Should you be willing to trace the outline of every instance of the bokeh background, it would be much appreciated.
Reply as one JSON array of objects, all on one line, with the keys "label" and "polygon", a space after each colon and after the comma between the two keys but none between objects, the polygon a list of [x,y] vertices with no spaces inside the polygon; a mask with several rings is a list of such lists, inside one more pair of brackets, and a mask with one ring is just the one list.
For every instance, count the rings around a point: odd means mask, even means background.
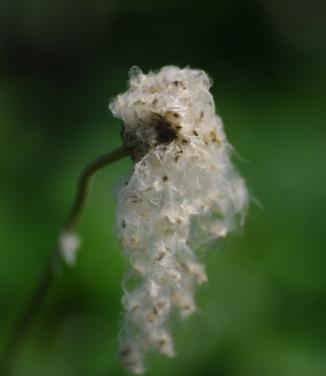
[{"label": "bokeh background", "polygon": [[[244,230],[211,251],[208,257],[209,282],[198,294],[199,313],[183,324],[176,325],[176,348],[178,355],[174,360],[154,356],[150,359],[148,375],[229,376],[326,376],[326,249],[325,245],[326,181],[326,2],[311,0],[203,0],[199,1],[171,0],[139,1],[109,0],[0,0],[0,350],[10,327],[33,289],[72,200],[79,171],[90,159],[119,145],[120,124],[108,111],[108,100],[125,89],[128,69],[136,64],[146,71],[170,64],[203,68],[215,81],[213,91],[218,111],[224,120],[227,134],[238,153],[236,163],[247,181],[254,198]],[[131,171],[132,163],[126,159],[100,172],[96,178],[88,208],[80,232],[83,242],[76,267],[65,272],[54,285],[14,364],[14,376],[82,376],[127,375],[116,360],[117,340],[121,318],[121,279],[127,268],[113,227],[115,212],[114,193],[118,184]]]}]

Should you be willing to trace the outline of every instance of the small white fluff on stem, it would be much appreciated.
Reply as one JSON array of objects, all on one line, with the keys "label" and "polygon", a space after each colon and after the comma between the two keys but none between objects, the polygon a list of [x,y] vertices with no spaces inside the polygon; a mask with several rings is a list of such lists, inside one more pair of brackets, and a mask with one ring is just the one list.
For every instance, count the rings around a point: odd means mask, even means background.
[{"label": "small white fluff on stem", "polygon": [[123,121],[122,135],[125,144],[135,162],[133,174],[118,196],[117,226],[125,254],[131,264],[132,274],[136,276],[137,286],[129,291],[125,289],[123,300],[125,315],[121,341],[120,359],[127,368],[138,375],[144,372],[144,353],[155,350],[169,357],[175,356],[168,321],[172,311],[178,310],[182,319],[196,311],[194,293],[196,286],[207,281],[205,269],[194,253],[195,249],[212,240],[224,237],[239,223],[243,222],[247,206],[248,196],[244,181],[235,170],[230,159],[232,149],[226,140],[221,119],[216,115],[213,98],[209,90],[211,82],[205,72],[188,68],[180,69],[174,66],[167,66],[157,72],[142,73],[139,68],[132,68],[130,74],[129,89],[117,97],[110,106],[112,113]]},{"label": "small white fluff on stem", "polygon": [[59,240],[58,242],[59,248],[59,252],[63,259],[69,267],[70,266],[74,266],[76,261],[77,252],[80,246],[80,239],[78,235],[72,232],[63,231],[59,236]]}]

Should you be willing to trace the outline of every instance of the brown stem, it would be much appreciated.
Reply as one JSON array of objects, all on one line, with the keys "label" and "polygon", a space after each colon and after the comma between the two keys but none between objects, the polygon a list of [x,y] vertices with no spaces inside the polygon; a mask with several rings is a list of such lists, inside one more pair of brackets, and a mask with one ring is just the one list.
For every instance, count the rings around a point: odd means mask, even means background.
[{"label": "brown stem", "polygon": [[[0,358],[0,376],[10,375],[14,356],[23,338],[34,321],[49,291],[56,274],[55,273],[55,268],[63,262],[60,252],[60,245],[59,242],[49,256],[40,280],[20,316],[13,326],[12,331]],[[97,171],[106,166],[119,160],[128,155],[126,150],[123,146],[113,151],[100,156],[88,164],[82,171],[79,178],[76,196],[73,204],[66,221],[59,235],[67,231],[71,232],[75,230],[84,208],[89,191],[92,178]]]}]

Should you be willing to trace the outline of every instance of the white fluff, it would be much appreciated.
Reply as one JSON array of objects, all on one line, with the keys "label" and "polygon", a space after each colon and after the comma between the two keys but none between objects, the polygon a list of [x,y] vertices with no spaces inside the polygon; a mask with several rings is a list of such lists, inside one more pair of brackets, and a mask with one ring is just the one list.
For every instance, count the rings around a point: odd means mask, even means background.
[{"label": "white fluff", "polygon": [[58,243],[59,247],[59,252],[64,260],[68,266],[74,266],[76,261],[77,252],[80,247],[80,240],[79,236],[72,232],[64,232],[60,234]]},{"label": "white fluff", "polygon": [[169,357],[175,356],[168,320],[173,310],[178,311],[182,319],[196,310],[194,292],[197,285],[207,281],[205,269],[194,253],[195,249],[212,240],[226,236],[243,219],[247,207],[248,195],[244,181],[235,170],[230,159],[231,148],[226,139],[221,119],[216,115],[213,98],[209,90],[211,82],[205,72],[188,68],[182,69],[169,65],[157,72],[150,72],[146,75],[138,68],[132,68],[128,90],[116,98],[110,106],[112,113],[123,121],[123,140],[135,162],[134,171],[127,184],[118,195],[117,226],[125,254],[130,263],[136,287],[124,291],[123,304],[125,311],[120,356],[125,366],[136,374],[144,373],[144,353],[155,350]]}]

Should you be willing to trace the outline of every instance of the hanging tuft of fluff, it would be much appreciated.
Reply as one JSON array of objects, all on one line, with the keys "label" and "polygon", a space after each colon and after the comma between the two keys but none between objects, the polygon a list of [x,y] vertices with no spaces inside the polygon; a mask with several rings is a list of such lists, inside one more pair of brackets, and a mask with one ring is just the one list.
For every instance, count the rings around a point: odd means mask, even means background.
[{"label": "hanging tuft of fluff", "polygon": [[158,72],[150,72],[146,75],[137,67],[131,69],[128,90],[115,98],[110,107],[112,114],[123,121],[122,136],[124,143],[135,163],[133,174],[118,196],[117,225],[125,255],[130,263],[136,287],[125,289],[122,302],[125,310],[123,327],[120,342],[120,357],[125,367],[136,374],[144,373],[144,354],[150,351],[157,351],[168,357],[173,357],[175,352],[169,326],[169,319],[173,311],[178,311],[181,318],[185,318],[197,310],[194,295],[197,286],[207,281],[205,269],[196,256],[195,250],[207,242],[224,237],[240,223],[242,224],[247,207],[248,195],[244,181],[235,170],[230,159],[232,149],[225,136],[221,119],[216,115],[213,97],[209,90],[212,83],[204,71],[187,68],[181,69],[174,66],[166,66]]}]

